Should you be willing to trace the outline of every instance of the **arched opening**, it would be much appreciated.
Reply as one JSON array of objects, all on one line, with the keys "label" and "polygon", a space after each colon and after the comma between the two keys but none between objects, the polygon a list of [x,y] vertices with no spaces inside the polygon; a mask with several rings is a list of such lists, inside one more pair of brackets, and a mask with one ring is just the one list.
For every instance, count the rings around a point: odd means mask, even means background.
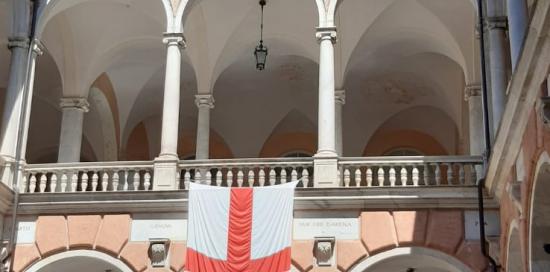
[{"label": "arched opening", "polygon": [[30,272],[48,272],[69,271],[92,272],[102,271],[121,272],[131,272],[132,270],[120,260],[103,253],[97,251],[85,250],[76,250],[60,253],[41,260],[25,271]]},{"label": "arched opening", "polygon": [[544,153],[539,160],[536,173],[534,186],[531,197],[530,223],[529,234],[530,232],[529,255],[530,271],[535,272],[550,271],[550,199],[548,196],[550,195],[550,158],[547,153]]},{"label": "arched opening", "polygon": [[354,272],[375,272],[398,271],[411,271],[434,272],[467,272],[472,271],[471,269],[454,257],[438,251],[426,248],[418,247],[400,247],[374,255],[361,262],[349,271]]}]

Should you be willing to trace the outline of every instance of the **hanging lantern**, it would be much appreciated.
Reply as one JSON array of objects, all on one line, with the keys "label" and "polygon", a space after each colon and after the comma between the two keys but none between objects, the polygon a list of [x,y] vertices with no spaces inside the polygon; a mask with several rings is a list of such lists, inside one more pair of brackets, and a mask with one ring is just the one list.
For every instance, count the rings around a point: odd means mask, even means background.
[{"label": "hanging lantern", "polygon": [[261,14],[260,35],[260,40],[254,51],[254,53],[256,60],[256,66],[257,70],[264,70],[268,53],[268,51],[267,47],[263,45],[263,14],[264,6],[266,5],[266,1],[264,0],[260,0],[259,5],[260,3],[261,9]]}]

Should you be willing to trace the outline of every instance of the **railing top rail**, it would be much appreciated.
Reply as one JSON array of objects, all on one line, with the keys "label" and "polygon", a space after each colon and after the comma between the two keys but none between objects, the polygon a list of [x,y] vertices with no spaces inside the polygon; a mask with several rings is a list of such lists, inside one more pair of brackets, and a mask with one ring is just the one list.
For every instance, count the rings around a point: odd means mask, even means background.
[{"label": "railing top rail", "polygon": [[184,168],[201,167],[212,167],[221,166],[225,167],[238,166],[254,166],[269,165],[271,166],[276,165],[280,165],[282,166],[295,164],[304,165],[313,165],[313,158],[303,157],[305,158],[256,158],[234,159],[222,159],[200,160],[191,160],[185,161],[183,160],[179,161],[179,166]]},{"label": "railing top rail", "polygon": [[339,163],[344,164],[411,164],[434,163],[468,163],[479,164],[483,163],[483,158],[480,156],[380,156],[376,157],[343,157],[339,159]]},{"label": "railing top rail", "polygon": [[73,170],[86,169],[115,169],[138,168],[153,168],[153,161],[111,161],[109,162],[87,162],[65,163],[58,163],[36,164],[30,164],[25,167],[25,171],[57,170],[68,170],[75,169]]}]

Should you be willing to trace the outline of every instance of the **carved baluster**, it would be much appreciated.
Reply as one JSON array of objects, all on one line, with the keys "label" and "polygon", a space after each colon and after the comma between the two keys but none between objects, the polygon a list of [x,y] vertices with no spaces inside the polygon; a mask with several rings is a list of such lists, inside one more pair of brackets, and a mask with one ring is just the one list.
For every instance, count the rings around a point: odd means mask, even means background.
[{"label": "carved baluster", "polygon": [[396,172],[394,167],[392,166],[389,171],[389,177],[390,185],[391,187],[395,187],[396,179]]},{"label": "carved baluster", "polygon": [[274,185],[276,182],[276,171],[273,169],[271,169],[269,173],[269,178],[267,186],[268,185],[269,186],[270,185]]},{"label": "carved baluster", "polygon": [[20,187],[19,190],[20,188],[20,193],[26,193],[29,186],[28,185],[28,181],[27,174],[24,174],[22,178],[22,182]]},{"label": "carved baluster", "polygon": [[302,187],[308,187],[309,183],[309,172],[307,168],[304,168],[302,171],[302,175],[301,179]]},{"label": "carved baluster", "polygon": [[259,177],[258,182],[260,187],[263,187],[265,184],[265,173],[264,169],[260,169],[259,172]]},{"label": "carved baluster", "polygon": [[251,168],[248,173],[248,183],[249,187],[253,187],[255,180],[255,174],[253,170]]},{"label": "carved baluster", "polygon": [[57,174],[56,173],[52,173],[52,176],[50,178],[50,192],[56,192],[57,186],[57,182],[58,182],[57,178]]},{"label": "carved baluster", "polygon": [[298,174],[295,168],[293,168],[291,174],[291,182],[294,182],[298,180]]},{"label": "carved baluster", "polygon": [[85,172],[84,172],[81,177],[81,191],[83,192],[87,191],[88,186],[88,182],[89,178],[87,173]]},{"label": "carved baluster", "polygon": [[426,186],[430,185],[430,171],[429,166],[428,164],[424,164],[423,177],[423,181]]},{"label": "carved baluster", "polygon": [[378,186],[384,186],[385,180],[385,172],[382,166],[381,165],[378,169],[377,173],[378,175]]},{"label": "carved baluster", "polygon": [[191,180],[191,175],[189,170],[186,170],[186,171],[184,175],[184,189],[189,189],[190,184]]},{"label": "carved baluster", "polygon": [[47,179],[46,174],[42,174],[40,178],[39,188],[40,192],[40,193],[44,193],[45,191],[45,190],[47,183]]},{"label": "carved baluster", "polygon": [[101,191],[105,192],[106,191],[107,191],[108,184],[109,178],[108,174],[106,173],[108,172],[103,172],[101,178]]},{"label": "carved baluster", "polygon": [[[178,189],[186,189],[185,188],[185,184],[182,182],[181,177],[181,169],[178,169],[176,172],[176,184]],[[183,188],[182,187],[183,185]]]},{"label": "carved baluster", "polygon": [[205,179],[206,184],[205,182],[205,184],[210,185],[212,185],[212,175],[210,170],[207,170],[206,172]]},{"label": "carved baluster", "polygon": [[371,167],[367,168],[366,175],[367,187],[372,187],[373,177],[373,173],[371,168],[369,168]]},{"label": "carved baluster", "polygon": [[238,187],[242,187],[242,186],[244,182],[244,174],[242,170],[239,170],[237,174],[237,183]]},{"label": "carved baluster", "polygon": [[202,184],[202,175],[200,170],[198,169],[194,171],[196,172],[195,173],[194,182],[198,184]]},{"label": "carved baluster", "polygon": [[471,179],[468,184],[469,185],[473,185],[477,183],[477,171],[476,166],[475,164],[471,164],[470,166],[471,172]]},{"label": "carved baluster", "polygon": [[36,175],[33,173],[31,173],[30,182],[29,191],[30,193],[34,193],[36,189],[36,185],[37,181]]},{"label": "carved baluster", "polygon": [[115,171],[114,173],[113,171],[112,180],[112,191],[117,191],[119,186],[119,175],[117,171]]},{"label": "carved baluster", "polygon": [[140,181],[140,177],[139,170],[135,170],[133,177],[133,181],[132,186],[133,184],[133,190],[135,191],[139,190]]},{"label": "carved baluster", "polygon": [[438,163],[436,164],[435,173],[435,181],[437,186],[441,185],[441,171],[440,164]]},{"label": "carved baluster", "polygon": [[403,186],[407,186],[408,178],[408,172],[406,166],[402,166],[400,172],[401,185]]},{"label": "carved baluster", "polygon": [[337,186],[341,186],[342,177],[341,176],[342,173],[341,172],[340,167],[337,168],[336,182],[338,183],[335,183],[339,185]]},{"label": "carved baluster", "polygon": [[149,191],[147,190],[151,190],[151,176],[149,172],[147,170],[144,175],[144,190]]},{"label": "carved baluster", "polygon": [[460,185],[464,185],[465,183],[465,177],[464,164],[460,164],[458,165],[459,167],[459,183]]},{"label": "carved baluster", "polygon": [[354,176],[355,185],[356,187],[360,187],[361,185],[362,174],[360,169],[358,167],[355,171]]},{"label": "carved baluster", "polygon": [[75,192],[79,189],[77,187],[78,185],[78,177],[77,173],[73,173],[71,176],[71,190],[69,191],[74,192]]},{"label": "carved baluster", "polygon": [[350,174],[351,176],[349,169],[345,169],[344,172],[344,187],[349,187],[350,183]]},{"label": "carved baluster", "polygon": [[412,176],[413,186],[418,186],[419,184],[419,171],[416,165],[414,165],[413,168],[412,172]]},{"label": "carved baluster", "polygon": [[447,173],[447,177],[448,185],[452,185],[454,183],[453,180],[454,179],[453,174],[453,165],[454,164],[450,163],[448,165]]},{"label": "carved baluster", "polygon": [[216,186],[221,186],[222,182],[223,176],[221,169],[219,169],[216,174],[216,183],[215,181]]},{"label": "carved baluster", "polygon": [[287,182],[287,172],[283,167],[280,172],[280,183],[283,184]]},{"label": "carved baluster", "polygon": [[60,192],[67,192],[68,190],[67,191],[68,183],[68,178],[66,174],[64,173],[62,173],[61,176],[60,180],[61,180],[60,188]]},{"label": "carved baluster", "polygon": [[123,191],[128,191],[129,185],[129,172],[128,170],[124,170],[124,176],[123,187]]},{"label": "carved baluster", "polygon": [[91,182],[92,186],[91,191],[97,191],[97,188],[99,177],[97,173],[98,172],[94,172],[92,176],[92,184]]},{"label": "carved baluster", "polygon": [[228,169],[227,176],[226,174],[227,180],[227,185],[228,187],[232,187],[233,185],[234,178],[233,177],[233,173],[232,169]]}]

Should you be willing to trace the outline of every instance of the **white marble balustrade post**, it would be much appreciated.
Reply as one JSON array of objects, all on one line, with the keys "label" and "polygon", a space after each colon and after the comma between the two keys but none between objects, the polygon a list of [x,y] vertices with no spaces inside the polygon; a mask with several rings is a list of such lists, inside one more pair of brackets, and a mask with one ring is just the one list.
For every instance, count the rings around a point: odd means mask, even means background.
[{"label": "white marble balustrade post", "polygon": [[210,127],[210,110],[214,108],[214,100],[212,95],[207,94],[205,95],[196,95],[195,98],[196,98],[195,102],[198,108],[197,130],[196,141],[196,160],[202,160],[209,159],[209,149]]},{"label": "white marble balustrade post", "polygon": [[321,28],[317,28],[316,36],[320,45],[319,72],[319,91],[318,114],[318,150],[315,156],[314,163],[314,187],[338,187],[338,182],[337,155],[336,150],[336,118],[335,113],[336,109],[335,102],[335,79],[334,56],[334,43],[336,43],[336,27],[325,27]]},{"label": "white marble balustrade post", "polygon": [[181,51],[185,46],[185,40],[182,33],[165,33],[163,40],[167,47],[165,79],[161,136],[161,151],[159,157],[155,158],[154,171],[153,190],[171,190],[176,189],[177,179],[177,170],[178,156],[177,151],[179,124],[180,100],[180,84],[181,62]]},{"label": "white marble balustrade post", "polygon": [[345,104],[345,90],[336,90],[335,93],[335,110],[336,122],[335,127],[336,133],[335,138],[336,136],[336,152],[339,156],[343,156],[343,108]]},{"label": "white marble balustrade post", "polygon": [[512,71],[515,71],[522,49],[527,30],[528,17],[527,2],[524,0],[507,0],[507,6],[510,48]]},{"label": "white marble balustrade post", "polygon": [[89,104],[85,98],[77,97],[67,97],[61,99],[60,104],[62,111],[62,119],[60,136],[58,158],[58,163],[75,162],[79,162],[80,158],[82,138],[84,115],[84,113],[89,111]]}]

